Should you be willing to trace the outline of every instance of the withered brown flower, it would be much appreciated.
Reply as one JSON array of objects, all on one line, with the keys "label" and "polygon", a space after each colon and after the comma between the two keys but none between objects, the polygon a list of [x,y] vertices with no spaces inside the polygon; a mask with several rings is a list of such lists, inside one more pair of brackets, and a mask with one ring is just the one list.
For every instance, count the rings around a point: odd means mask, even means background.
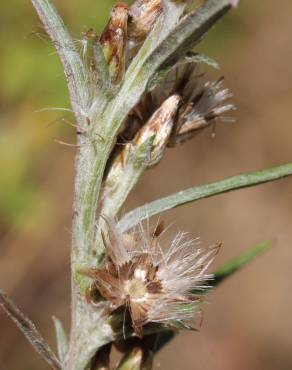
[{"label": "withered brown flower", "polygon": [[[212,82],[206,82],[202,84],[200,76],[194,76],[195,71],[186,69],[185,72],[187,76],[190,74],[190,79],[187,79],[187,83],[183,86],[182,95],[184,98],[185,103],[180,108],[176,125],[173,131],[172,138],[169,142],[169,146],[173,146],[179,143],[182,143],[190,139],[203,129],[213,123],[220,122],[226,122],[234,120],[224,114],[235,109],[234,104],[225,102],[233,96],[228,88],[223,88],[223,77],[220,78]],[[191,79],[194,78],[198,80],[194,83]]]},{"label": "withered brown flower", "polygon": [[207,282],[213,277],[206,271],[218,251],[219,245],[212,246],[206,249],[201,249],[196,241],[187,238],[185,233],[179,232],[165,250],[161,244],[161,236],[164,230],[164,226],[161,222],[152,233],[146,232],[141,224],[136,230],[128,234],[121,234],[113,221],[107,219],[108,231],[108,237],[103,232],[103,238],[106,250],[106,259],[102,267],[89,269],[85,272],[93,281],[92,288],[97,288],[103,298],[109,302],[110,310],[113,311],[122,306],[129,310],[133,328],[137,336],[142,336],[144,326],[149,323],[159,323],[179,327],[191,327],[198,308],[198,304],[201,300],[201,295],[197,292],[206,288]]},{"label": "withered brown flower", "polygon": [[203,129],[216,122],[226,122],[233,120],[225,114],[236,107],[227,101],[233,96],[228,88],[223,88],[223,78],[210,82],[204,82],[204,77],[199,71],[198,65],[195,62],[177,66],[177,67],[169,72],[162,83],[145,95],[128,116],[124,124],[124,129],[120,135],[120,139],[127,141],[132,140],[137,131],[148,122],[151,116],[155,114],[170,96],[179,96],[181,101],[177,108],[177,113],[173,123],[173,128],[167,146],[171,147],[189,140]]}]

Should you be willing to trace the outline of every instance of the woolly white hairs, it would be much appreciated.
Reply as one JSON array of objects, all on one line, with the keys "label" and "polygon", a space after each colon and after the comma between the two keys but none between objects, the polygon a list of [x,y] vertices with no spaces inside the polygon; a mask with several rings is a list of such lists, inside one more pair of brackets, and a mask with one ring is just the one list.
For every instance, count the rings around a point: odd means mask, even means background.
[{"label": "woolly white hairs", "polygon": [[188,234],[179,232],[167,246],[162,246],[161,237],[165,230],[163,223],[159,223],[152,233],[147,226],[146,230],[141,223],[132,231],[123,235],[112,220],[105,219],[108,226],[108,233],[102,232],[104,242],[106,250],[106,260],[102,268],[91,268],[85,272],[93,281],[93,288],[97,288],[102,296],[110,302],[110,307],[112,311],[122,306],[128,307],[131,317],[132,325],[136,334],[142,336],[142,327],[149,323],[162,323],[174,327],[191,327],[194,319],[195,314],[198,310],[198,303],[202,301],[200,292],[207,287],[212,275],[206,272],[218,251],[219,245],[212,246],[206,249],[199,247],[198,240],[189,239]]}]

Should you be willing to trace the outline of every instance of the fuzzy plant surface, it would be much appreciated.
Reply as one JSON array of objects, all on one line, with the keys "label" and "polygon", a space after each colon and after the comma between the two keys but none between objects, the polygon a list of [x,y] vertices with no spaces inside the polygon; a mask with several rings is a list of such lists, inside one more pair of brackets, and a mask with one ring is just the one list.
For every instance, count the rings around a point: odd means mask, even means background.
[{"label": "fuzzy plant surface", "polygon": [[197,7],[187,0],[137,0],[130,6],[120,2],[114,5],[107,24],[100,36],[92,28],[83,34],[84,53],[80,53],[51,0],[31,0],[62,62],[76,122],[77,148],[75,168],[75,191],[73,209],[71,262],[72,279],[71,294],[71,332],[66,334],[60,321],[54,317],[58,354],[54,353],[34,325],[1,290],[0,304],[52,369],[73,370],[110,370],[111,349],[114,345],[123,354],[120,363],[114,367],[120,370],[151,370],[155,354],[181,330],[195,330],[200,319],[200,305],[209,291],[270,246],[269,242],[260,243],[224,265],[216,272],[210,273],[209,268],[221,244],[204,248],[182,231],[173,238],[167,239],[167,228],[161,220],[150,228],[148,219],[170,209],[211,196],[280,179],[292,175],[292,164],[284,164],[277,167],[239,175],[200,186],[193,187],[151,202],[131,211],[120,218],[120,210],[143,173],[150,167],[158,165],[165,153],[188,140],[195,140],[197,134],[217,122],[229,121],[235,108],[231,101],[232,95],[221,78],[208,82],[200,71],[200,64],[204,63],[216,68],[216,62],[196,52],[197,45],[223,16],[239,4],[237,0],[207,0]]}]

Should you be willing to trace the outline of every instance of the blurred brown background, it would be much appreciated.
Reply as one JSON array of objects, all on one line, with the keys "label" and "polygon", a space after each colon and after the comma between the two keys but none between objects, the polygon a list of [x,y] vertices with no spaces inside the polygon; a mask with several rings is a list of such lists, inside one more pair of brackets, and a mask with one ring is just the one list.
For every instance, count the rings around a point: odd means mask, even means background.
[{"label": "blurred brown background", "polygon": [[[54,138],[74,142],[74,131],[64,120],[73,121],[73,117],[62,112],[36,111],[48,107],[69,107],[67,92],[59,62],[29,1],[11,0],[1,2],[0,9],[0,110],[1,133],[0,138],[0,235],[1,239],[0,260],[0,284],[33,320],[50,343],[55,346],[51,315],[57,315],[69,328],[69,258],[74,149],[55,144]],[[292,201],[292,178],[278,182],[203,200],[168,213],[165,218],[179,227],[201,237],[205,244],[222,241],[224,246],[217,261],[217,265],[260,241],[270,239],[274,241],[273,248],[218,288],[210,297],[204,309],[204,323],[199,333],[183,333],[159,355],[155,368],[167,370],[287,370],[292,368],[292,234],[291,223]],[[146,173],[126,206],[126,211],[149,200],[197,184],[201,184],[236,174],[284,163],[292,160],[291,136],[292,132],[292,61],[291,23],[292,5],[290,0],[283,0],[278,4],[272,0],[259,1],[245,0],[236,11],[226,17],[210,34],[199,48],[220,62],[221,71],[226,77],[226,85],[233,90],[238,108],[236,124],[218,125],[215,138],[211,138],[211,131],[204,133],[185,145],[169,151],[160,166]],[[39,370],[48,368],[33,350],[11,322],[0,312],[0,370]],[[81,31],[93,27],[100,33],[112,2],[108,0],[59,0],[55,3],[78,41]]]}]

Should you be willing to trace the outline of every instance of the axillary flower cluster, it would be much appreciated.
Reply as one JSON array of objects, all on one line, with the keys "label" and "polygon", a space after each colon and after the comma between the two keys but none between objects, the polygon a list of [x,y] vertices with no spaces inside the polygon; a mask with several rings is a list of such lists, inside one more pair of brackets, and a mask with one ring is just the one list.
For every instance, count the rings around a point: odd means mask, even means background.
[{"label": "axillary flower cluster", "polygon": [[95,290],[99,292],[104,299],[108,301],[110,311],[114,311],[123,306],[130,314],[132,326],[137,336],[142,337],[144,325],[151,323],[161,323],[173,328],[192,328],[195,322],[194,316],[198,311],[198,305],[202,299],[201,293],[208,287],[213,276],[206,271],[217,253],[220,245],[215,245],[205,249],[200,248],[198,241],[189,239],[185,233],[179,233],[168,244],[166,249],[162,244],[160,240],[165,231],[163,222],[159,223],[152,232],[146,231],[141,224],[133,232],[126,234],[121,234],[113,221],[107,219],[108,233],[103,235],[106,253],[106,258],[102,267],[89,269],[83,272],[93,280],[87,295],[87,301],[97,304]]},{"label": "axillary flower cluster", "polygon": [[[169,67],[165,67],[153,80],[144,96],[141,100],[129,114],[124,123],[124,129],[120,134],[119,138],[125,141],[133,140],[134,144],[148,129],[155,136],[159,131],[164,138],[157,137],[153,146],[158,145],[162,148],[173,146],[191,138],[202,129],[218,120],[223,122],[230,119],[223,115],[229,111],[235,109],[234,105],[226,102],[232,95],[229,90],[222,88],[223,78],[213,82],[204,82],[204,77],[199,71],[198,66],[199,62],[213,62],[192,51],[188,51]],[[163,0],[136,0],[130,8],[126,3],[119,2],[113,6],[110,19],[100,38],[91,30],[84,35],[92,35],[101,46],[108,68],[112,86],[119,86],[123,80],[128,66],[139,51],[141,46],[156,22],[160,21],[163,25]],[[94,58],[91,58],[91,78],[95,83],[99,83],[94,64]]]},{"label": "axillary flower cluster", "polygon": [[[234,109],[234,105],[227,102],[231,95],[230,91],[222,87],[223,82],[222,78],[213,82],[204,82],[204,76],[199,71],[198,65],[204,58],[200,55],[188,50],[174,63],[160,71],[153,79],[146,92],[125,119],[119,133],[104,175],[100,207],[101,220],[99,224],[106,256],[103,265],[82,271],[93,281],[86,293],[88,304],[99,304],[100,298],[96,300],[96,291],[108,304],[109,311],[113,312],[123,307],[130,316],[133,330],[137,336],[142,337],[145,325],[152,323],[160,323],[172,328],[192,328],[199,304],[203,298],[201,292],[208,285],[212,277],[207,271],[218,250],[219,244],[203,250],[196,241],[188,239],[185,233],[180,233],[171,241],[161,246],[161,238],[164,233],[162,224],[158,225],[153,231],[145,230],[141,224],[133,231],[121,233],[113,220],[141,175],[143,171],[159,163],[167,147],[173,147],[190,139],[203,129],[213,123],[230,120],[224,113]],[[113,88],[118,88],[124,78],[128,66],[140,49],[149,32],[165,16],[162,0],[137,0],[132,6],[120,2],[114,5],[108,24],[100,37],[94,36],[102,49]],[[95,71],[92,67],[93,78]]]}]

